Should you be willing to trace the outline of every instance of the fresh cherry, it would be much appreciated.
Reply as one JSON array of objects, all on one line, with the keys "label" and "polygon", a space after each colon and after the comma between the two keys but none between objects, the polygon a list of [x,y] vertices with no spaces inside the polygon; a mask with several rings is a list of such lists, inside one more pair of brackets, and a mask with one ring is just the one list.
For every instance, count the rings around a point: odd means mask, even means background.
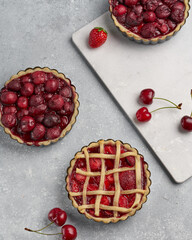
[{"label": "fresh cherry", "polygon": [[181,120],[181,124],[182,128],[188,131],[192,131],[192,115],[190,116],[184,116]]},{"label": "fresh cherry", "polygon": [[75,227],[71,225],[64,225],[61,230],[62,234],[62,239],[65,240],[75,240],[77,236],[77,231]]},{"label": "fresh cherry", "polygon": [[136,117],[138,121],[142,122],[146,122],[150,120],[152,116],[151,114],[146,107],[143,107],[139,109],[136,113]]},{"label": "fresh cherry", "polygon": [[67,215],[65,211],[59,208],[53,208],[48,214],[48,219],[52,222],[53,222],[58,226],[63,226],[65,224],[67,217]]},{"label": "fresh cherry", "polygon": [[142,103],[147,104],[147,105],[152,104],[154,95],[155,95],[155,91],[153,89],[147,88],[149,89],[145,89],[141,91],[139,98]]}]

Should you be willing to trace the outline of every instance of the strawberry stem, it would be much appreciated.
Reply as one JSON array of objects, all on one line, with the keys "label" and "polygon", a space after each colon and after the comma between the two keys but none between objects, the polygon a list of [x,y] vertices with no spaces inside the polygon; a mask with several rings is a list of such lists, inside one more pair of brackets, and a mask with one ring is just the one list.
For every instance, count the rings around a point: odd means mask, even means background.
[{"label": "strawberry stem", "polygon": [[108,34],[106,30],[104,28],[100,27],[96,27],[93,29],[97,29],[99,33],[101,31],[102,31],[106,33],[107,34]]},{"label": "strawberry stem", "polygon": [[167,99],[163,98],[154,97],[154,99],[157,99],[166,101],[172,104],[176,107],[178,107],[178,105],[177,105],[171,101]]}]

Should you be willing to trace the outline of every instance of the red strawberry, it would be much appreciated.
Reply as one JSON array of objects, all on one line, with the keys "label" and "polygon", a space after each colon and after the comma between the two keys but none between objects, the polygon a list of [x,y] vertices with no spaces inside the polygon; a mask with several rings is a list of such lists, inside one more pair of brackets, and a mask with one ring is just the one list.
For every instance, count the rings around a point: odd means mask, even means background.
[{"label": "red strawberry", "polygon": [[92,48],[97,48],[104,44],[107,39],[107,34],[106,30],[105,30],[101,27],[95,27],[95,28],[91,30],[89,37],[89,46]]}]

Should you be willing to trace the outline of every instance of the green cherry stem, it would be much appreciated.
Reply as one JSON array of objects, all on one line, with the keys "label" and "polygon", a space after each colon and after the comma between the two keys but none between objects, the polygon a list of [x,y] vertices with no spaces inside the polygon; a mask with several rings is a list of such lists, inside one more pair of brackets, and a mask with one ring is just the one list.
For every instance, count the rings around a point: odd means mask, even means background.
[{"label": "green cherry stem", "polygon": [[[166,101],[172,104],[176,107],[179,106],[177,105],[171,101],[167,99],[163,98],[154,97],[153,99],[157,99]],[[191,93],[192,95],[192,92]]]},{"label": "green cherry stem", "polygon": [[53,224],[55,222],[52,222],[50,223],[46,226],[42,228],[37,230],[33,230],[26,228],[25,229],[26,231],[35,232],[39,232],[45,229]]},{"label": "green cherry stem", "polygon": [[179,104],[179,105],[174,106],[176,107],[162,107],[154,110],[149,113],[152,113],[159,110],[163,109],[174,108],[181,109],[181,105],[183,104]]},{"label": "green cherry stem", "polygon": [[51,234],[39,232],[40,231],[32,230],[27,228],[23,229],[30,232],[32,232],[43,235],[60,235],[63,233],[55,233]]}]

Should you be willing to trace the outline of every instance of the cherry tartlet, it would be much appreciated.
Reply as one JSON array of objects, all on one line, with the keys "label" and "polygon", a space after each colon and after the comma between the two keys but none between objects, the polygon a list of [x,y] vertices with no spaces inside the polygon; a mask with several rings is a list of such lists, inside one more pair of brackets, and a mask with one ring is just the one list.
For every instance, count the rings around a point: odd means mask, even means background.
[{"label": "cherry tartlet", "polygon": [[34,145],[38,146],[43,145],[49,145],[50,143],[58,141],[58,139],[64,137],[67,132],[71,129],[76,120],[76,116],[78,115],[78,108],[79,104],[78,99],[78,95],[70,80],[65,77],[63,73],[59,73],[55,70],[52,70],[48,68],[41,68],[37,67],[33,69],[28,69],[24,71],[20,71],[17,75],[12,76],[9,81],[6,82],[4,88],[1,89],[0,94],[0,123],[4,128],[6,133],[7,133],[14,139],[20,143],[24,143],[28,145]]},{"label": "cherry tartlet", "polygon": [[189,8],[189,0],[109,0],[111,16],[115,24],[123,34],[133,40],[147,44],[151,43],[154,44],[169,39],[183,26],[188,16]]},{"label": "cherry tartlet", "polygon": [[141,208],[143,203],[146,202],[149,191],[149,187],[151,183],[150,178],[150,173],[148,169],[148,165],[144,160],[143,156],[139,154],[137,150],[133,148],[128,144],[124,144],[120,141],[106,140],[108,141],[100,140],[97,143],[91,143],[88,147],[83,147],[81,151],[76,153],[75,157],[71,162],[66,180],[67,183],[66,188],[69,194],[69,197],[72,201],[74,207],[77,208],[80,213],[84,214],[87,218],[92,219],[98,222],[102,221],[103,223],[116,222],[127,219],[130,216],[135,214],[135,212]]}]

